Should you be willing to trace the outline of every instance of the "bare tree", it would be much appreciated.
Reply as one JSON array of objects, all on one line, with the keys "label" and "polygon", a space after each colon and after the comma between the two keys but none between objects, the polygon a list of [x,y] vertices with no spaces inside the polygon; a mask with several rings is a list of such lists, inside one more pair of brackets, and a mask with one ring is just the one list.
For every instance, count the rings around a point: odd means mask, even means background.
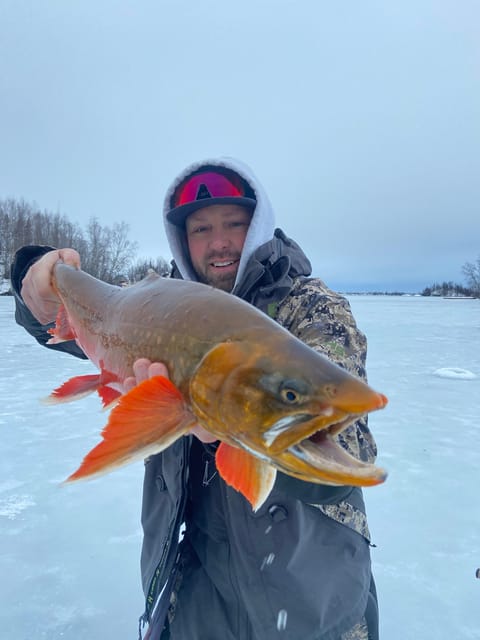
[{"label": "bare tree", "polygon": [[79,250],[82,260],[82,268],[92,275],[107,282],[114,282],[117,276],[127,271],[130,264],[136,253],[138,245],[128,239],[129,226],[124,222],[116,223],[111,227],[101,225],[97,218],[91,218],[87,226],[86,246],[83,255]]},{"label": "bare tree", "polygon": [[126,272],[138,250],[138,243],[130,241],[128,237],[129,228],[128,224],[124,222],[115,223],[110,231],[110,244],[109,242],[110,252],[109,258],[110,266],[110,281],[117,276]]},{"label": "bare tree", "polygon": [[468,285],[472,292],[475,297],[480,297],[480,255],[474,263],[468,262],[463,265],[462,271],[467,281]]},{"label": "bare tree", "polygon": [[86,243],[81,253],[82,269],[98,278],[102,279],[105,272],[105,262],[106,258],[105,254],[108,247],[108,239],[105,238],[105,232],[97,218],[91,218],[87,224],[86,233]]}]

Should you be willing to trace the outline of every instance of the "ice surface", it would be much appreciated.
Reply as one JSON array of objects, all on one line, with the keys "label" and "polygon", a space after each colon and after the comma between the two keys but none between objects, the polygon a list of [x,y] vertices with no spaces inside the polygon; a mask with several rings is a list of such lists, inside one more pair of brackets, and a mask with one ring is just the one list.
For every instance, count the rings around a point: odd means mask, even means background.
[{"label": "ice surface", "polygon": [[[385,485],[364,490],[373,540],[372,556],[379,595],[382,640],[467,640],[480,638],[480,582],[474,575],[480,564],[479,446],[480,430],[480,301],[464,300],[452,305],[442,299],[411,297],[352,296],[350,300],[359,325],[369,338],[369,383],[390,398],[388,408],[369,417],[379,448],[379,464],[390,471]],[[0,334],[2,338],[0,401],[0,638],[90,640],[128,640],[136,637],[138,617],[144,608],[139,573],[142,464],[138,463],[91,481],[64,486],[60,485],[97,441],[106,418],[96,397],[54,407],[43,407],[38,401],[70,376],[94,371],[90,364],[40,347],[13,322],[13,298],[1,297],[0,302]],[[433,375],[442,369],[471,371],[475,379]],[[292,631],[279,611],[280,637]]]},{"label": "ice surface", "polygon": [[140,511],[143,464],[136,464],[104,477],[87,482],[62,486],[61,482],[75,469],[85,453],[97,442],[106,417],[94,397],[56,407],[45,407],[39,402],[56,386],[71,376],[95,371],[90,363],[42,348],[15,323],[13,317],[13,297],[0,297],[0,333],[1,337],[0,386],[0,638],[16,638],[20,640],[64,639],[79,640],[128,639],[137,637],[137,620],[143,609],[143,597],[140,586],[139,559],[141,540]]},{"label": "ice surface", "polygon": [[[462,300],[452,305],[440,298],[352,296],[350,302],[360,328],[367,334],[369,347],[368,367],[370,383],[390,397],[386,410],[371,415],[370,424],[379,448],[379,464],[390,470],[386,484],[365,491],[373,542],[372,556],[379,595],[382,640],[467,640],[480,638],[480,581],[474,575],[480,564],[480,502],[479,498],[480,408],[480,300]],[[459,366],[475,374],[476,379],[468,380],[432,376],[434,370]]]}]

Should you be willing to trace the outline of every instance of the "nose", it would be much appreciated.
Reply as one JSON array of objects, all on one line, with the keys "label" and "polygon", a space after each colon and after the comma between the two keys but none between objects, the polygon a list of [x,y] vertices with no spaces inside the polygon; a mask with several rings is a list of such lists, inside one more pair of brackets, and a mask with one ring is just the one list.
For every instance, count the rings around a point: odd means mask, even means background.
[{"label": "nose", "polygon": [[210,238],[210,248],[214,250],[219,251],[224,250],[230,247],[231,241],[228,235],[223,229],[214,229]]}]

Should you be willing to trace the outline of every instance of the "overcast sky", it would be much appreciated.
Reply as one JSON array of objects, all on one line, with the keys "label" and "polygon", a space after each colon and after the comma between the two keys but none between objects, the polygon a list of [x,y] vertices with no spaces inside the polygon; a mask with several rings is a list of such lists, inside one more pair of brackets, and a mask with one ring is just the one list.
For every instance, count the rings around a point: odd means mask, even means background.
[{"label": "overcast sky", "polygon": [[249,163],[265,186],[276,209],[278,226],[299,242],[312,261],[315,274],[339,290],[383,289],[419,291],[436,280],[463,282],[461,265],[480,256],[480,6],[477,0],[371,0],[336,2],[318,0],[160,0],[150,1],[0,0],[0,198],[23,198],[46,210],[63,213],[83,226],[94,215],[105,225],[126,220],[143,256],[171,258],[160,218],[164,192],[175,174],[192,161],[218,155],[232,155]]}]

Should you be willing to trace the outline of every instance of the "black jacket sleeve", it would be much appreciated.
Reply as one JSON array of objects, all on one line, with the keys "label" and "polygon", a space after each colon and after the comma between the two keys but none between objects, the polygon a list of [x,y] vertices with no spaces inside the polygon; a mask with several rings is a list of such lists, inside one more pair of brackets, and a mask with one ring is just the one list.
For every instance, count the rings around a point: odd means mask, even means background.
[{"label": "black jacket sleeve", "polygon": [[30,311],[23,301],[20,293],[23,279],[31,265],[48,252],[55,249],[49,246],[30,245],[21,248],[16,252],[11,268],[11,284],[15,299],[16,306],[15,313],[15,320],[21,326],[37,340],[41,345],[54,350],[62,351],[81,358],[86,359],[86,356],[74,341],[69,341],[54,345],[46,344],[50,336],[47,332],[49,328],[53,327],[53,323],[46,325],[40,324]]}]

